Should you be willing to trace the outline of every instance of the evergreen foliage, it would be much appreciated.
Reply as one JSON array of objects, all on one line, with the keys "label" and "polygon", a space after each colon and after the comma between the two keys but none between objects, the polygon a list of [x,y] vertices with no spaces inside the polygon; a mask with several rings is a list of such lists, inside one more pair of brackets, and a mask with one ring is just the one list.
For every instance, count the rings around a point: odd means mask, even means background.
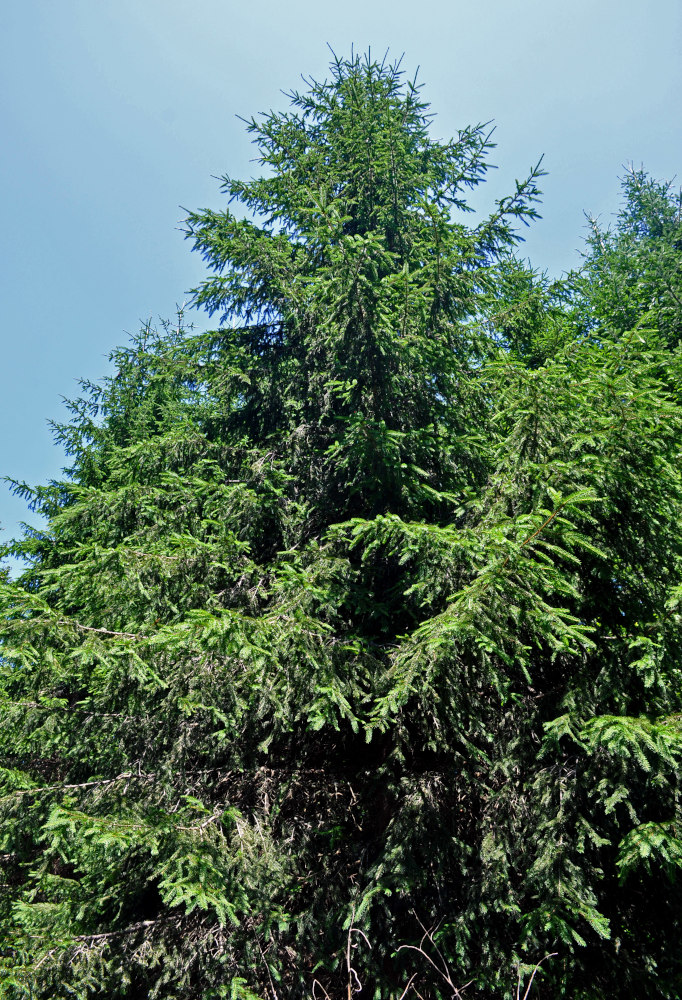
[{"label": "evergreen foliage", "polygon": [[195,299],[220,321],[210,332],[150,327],[113,356],[117,372],[72,403],[73,420],[56,431],[73,463],[65,479],[39,488],[16,485],[48,524],[5,549],[28,561],[22,576],[1,586],[0,761],[3,878],[0,893],[0,996],[7,998],[188,998],[402,997],[446,998],[471,979],[467,997],[514,997],[540,961],[531,994],[548,998],[678,997],[682,989],[679,768],[682,751],[681,306],[681,206],[671,190],[633,172],[625,180],[625,207],[613,233],[594,227],[585,269],[553,285],[513,258],[517,225],[535,217],[539,166],[483,221],[467,226],[467,191],[483,180],[492,141],[484,126],[466,129],[448,143],[431,139],[428,108],[397,67],[356,58],[333,62],[329,81],[291,95],[291,111],[248,122],[265,172],[259,180],[223,180],[232,210],[190,213],[186,233],[210,270]]}]

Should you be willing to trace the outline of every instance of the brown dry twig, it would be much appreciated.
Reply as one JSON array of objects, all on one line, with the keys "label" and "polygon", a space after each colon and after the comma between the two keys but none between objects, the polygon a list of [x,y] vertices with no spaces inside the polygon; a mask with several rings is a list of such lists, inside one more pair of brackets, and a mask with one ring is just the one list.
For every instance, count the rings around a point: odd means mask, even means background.
[{"label": "brown dry twig", "polygon": [[550,953],[538,962],[536,964],[533,969],[530,980],[522,998],[521,999],[520,992],[522,984],[521,977],[521,968],[518,972],[518,982],[517,987],[516,1000],[527,1000],[534,978],[542,963],[543,962],[552,957],[556,957],[557,953]]},{"label": "brown dry twig", "polygon": [[[430,929],[426,928],[414,914],[423,932],[419,945],[400,945],[396,951],[407,950],[413,950],[422,955],[452,991],[452,1000],[462,1000],[462,991],[473,983],[473,979],[458,988],[455,984],[451,972],[444,957],[436,944],[433,936],[439,926],[437,925]],[[440,967],[424,949],[424,943],[428,940],[440,961]],[[402,1000],[415,977],[414,975],[400,998]]]}]

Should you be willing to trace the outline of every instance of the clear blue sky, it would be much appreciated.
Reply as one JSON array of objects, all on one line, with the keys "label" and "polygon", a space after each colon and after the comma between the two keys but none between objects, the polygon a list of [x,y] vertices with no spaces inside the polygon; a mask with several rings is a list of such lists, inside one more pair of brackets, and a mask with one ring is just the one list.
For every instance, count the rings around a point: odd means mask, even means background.
[{"label": "clear blue sky", "polygon": [[[543,218],[529,234],[524,251],[534,264],[555,274],[576,264],[584,233],[583,209],[608,220],[618,205],[618,176],[631,160],[663,179],[682,173],[682,1],[660,0],[647,4],[630,0],[441,0],[286,0],[251,0],[4,0],[0,46],[0,181],[4,205],[0,233],[2,331],[0,473],[35,483],[58,477],[65,458],[52,441],[46,420],[65,417],[61,397],[77,394],[76,377],[97,379],[108,371],[106,354],[148,317],[170,317],[203,271],[178,230],[182,209],[222,205],[214,175],[251,176],[253,150],[237,116],[287,106],[281,91],[300,85],[300,74],[325,77],[329,60],[328,42],[340,56],[371,47],[374,53],[405,54],[404,66],[411,74],[419,64],[425,95],[437,115],[433,133],[446,138],[466,124],[495,119],[497,126],[496,170],[479,204],[498,198],[544,152],[546,169]],[[0,522],[11,537],[21,519],[35,520],[0,483]]]}]

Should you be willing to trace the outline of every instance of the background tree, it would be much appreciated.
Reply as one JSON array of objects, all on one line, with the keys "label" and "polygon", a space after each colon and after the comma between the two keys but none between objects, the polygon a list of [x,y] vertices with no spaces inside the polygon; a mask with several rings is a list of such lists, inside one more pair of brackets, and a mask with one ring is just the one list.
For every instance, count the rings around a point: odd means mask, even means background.
[{"label": "background tree", "polygon": [[623,205],[614,230],[604,230],[596,219],[590,218],[589,253],[586,260],[585,277],[589,284],[588,300],[595,322],[608,329],[622,333],[632,328],[648,313],[647,323],[658,329],[663,341],[673,348],[678,344],[682,327],[682,272],[680,268],[682,249],[682,192],[674,190],[671,182],[662,183],[649,178],[645,171],[629,167],[623,179]]},{"label": "background tree", "polygon": [[[672,336],[656,332],[648,302],[625,323],[607,322],[599,246],[594,245],[584,278],[554,286],[513,260],[514,224],[534,217],[539,167],[481,223],[466,226],[466,190],[483,180],[491,139],[482,127],[466,129],[448,144],[430,139],[428,109],[397,67],[355,58],[333,62],[330,81],[291,95],[292,111],[250,122],[266,176],[246,183],[225,178],[224,191],[242,210],[191,213],[186,231],[211,271],[195,296],[221,323],[209,333],[146,328],[128,349],[115,352],[116,374],[72,403],[73,422],[56,430],[73,462],[65,481],[23,491],[49,523],[11,548],[30,563],[21,579],[2,588],[2,989],[6,997],[290,997],[315,995],[400,997],[410,983],[424,997],[444,997],[473,976],[469,995],[506,997],[533,964],[552,952],[533,988],[544,997],[678,996],[680,986],[679,895],[671,882],[679,865],[680,647],[680,356]],[[643,179],[665,216],[671,193]],[[621,221],[608,263],[615,268],[628,223]],[[636,245],[658,253],[655,233]]]}]

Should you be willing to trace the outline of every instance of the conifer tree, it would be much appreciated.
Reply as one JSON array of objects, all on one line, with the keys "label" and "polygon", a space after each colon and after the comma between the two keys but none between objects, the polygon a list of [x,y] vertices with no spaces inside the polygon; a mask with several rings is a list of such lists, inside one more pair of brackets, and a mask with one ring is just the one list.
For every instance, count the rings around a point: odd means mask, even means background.
[{"label": "conifer tree", "polygon": [[678,343],[682,326],[682,273],[680,267],[680,257],[682,253],[682,191],[675,191],[671,182],[656,182],[643,171],[629,167],[623,179],[623,204],[614,229],[604,231],[596,219],[590,218],[589,254],[586,261],[585,278],[590,286],[586,298],[594,322],[621,333],[633,328],[645,315],[647,324],[657,329],[664,343],[674,346]]},{"label": "conifer tree", "polygon": [[[0,996],[10,998],[243,998],[455,996],[466,981],[470,998],[521,996],[537,966],[532,995],[549,998],[677,997],[682,989],[677,874],[682,863],[678,774],[682,749],[680,383],[679,320],[665,309],[676,288],[632,294],[638,306],[616,316],[603,273],[624,274],[623,244],[680,272],[673,195],[642,176],[608,245],[595,237],[583,277],[552,285],[513,258],[518,225],[535,217],[539,166],[483,221],[468,225],[466,192],[483,180],[492,140],[484,127],[466,128],[450,143],[433,140],[428,108],[398,67],[357,58],[333,61],[330,80],[290,95],[292,109],[249,122],[265,173],[249,183],[225,177],[226,210],[190,213],[186,233],[210,271],[194,297],[217,320],[210,331],[151,326],[113,356],[116,372],[71,404],[73,420],[56,432],[73,462],[64,480],[36,488],[16,485],[47,523],[7,549],[27,561],[22,577],[2,583],[0,706],[2,852]],[[650,195],[667,221],[665,245],[654,228],[628,227]]]}]

